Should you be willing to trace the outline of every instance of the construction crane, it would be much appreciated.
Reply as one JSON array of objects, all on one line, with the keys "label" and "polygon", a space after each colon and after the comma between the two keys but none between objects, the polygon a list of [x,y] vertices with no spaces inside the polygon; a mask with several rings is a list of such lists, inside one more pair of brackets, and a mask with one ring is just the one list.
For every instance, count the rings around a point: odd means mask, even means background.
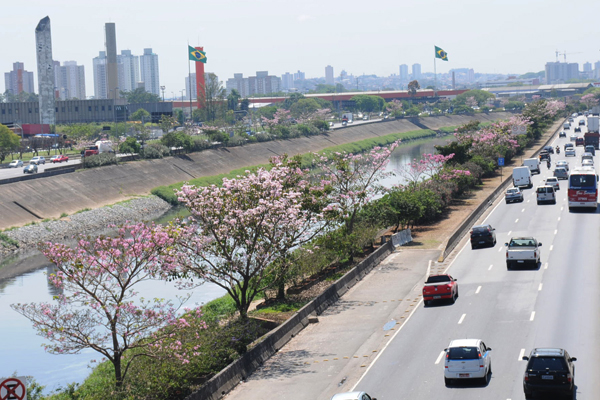
[{"label": "construction crane", "polygon": [[566,55],[580,54],[583,52],[577,52],[567,53],[566,51],[562,53],[557,50],[555,53],[556,55],[556,62],[559,62],[559,55],[563,55],[564,59],[565,64],[566,62]]}]

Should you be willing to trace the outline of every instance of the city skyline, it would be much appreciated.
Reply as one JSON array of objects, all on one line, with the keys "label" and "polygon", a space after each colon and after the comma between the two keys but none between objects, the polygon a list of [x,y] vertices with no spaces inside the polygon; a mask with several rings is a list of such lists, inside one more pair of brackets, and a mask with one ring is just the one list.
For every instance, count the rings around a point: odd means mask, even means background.
[{"label": "city skyline", "polygon": [[[13,61],[35,66],[35,39],[32,32],[40,18],[49,15],[52,20],[54,57],[58,60],[73,60],[92,71],[92,59],[104,48],[104,27],[107,22],[115,22],[118,31],[117,50],[152,48],[160,57],[160,84],[165,85],[167,94],[184,89],[182,78],[188,75],[186,45],[204,45],[209,61],[208,68],[224,80],[240,72],[247,76],[258,70],[269,70],[275,76],[299,69],[306,72],[307,78],[323,77],[323,67],[330,65],[337,71],[345,70],[354,75],[371,74],[382,76],[397,74],[399,64],[421,64],[423,73],[433,71],[433,45],[442,46],[449,54],[451,62],[436,65],[439,73],[444,73],[454,68],[468,68],[487,73],[519,74],[542,71],[546,63],[555,61],[555,51],[567,52],[567,62],[594,63],[600,58],[599,50],[594,46],[595,28],[589,24],[582,24],[577,31],[564,31],[531,22],[553,18],[563,12],[563,4],[552,0],[539,7],[538,3],[528,1],[512,6],[490,4],[474,6],[464,0],[449,4],[436,2],[435,7],[424,3],[410,0],[401,4],[385,1],[366,11],[359,2],[306,2],[290,10],[283,9],[274,0],[264,0],[259,8],[240,1],[212,4],[202,8],[195,2],[184,0],[179,7],[171,9],[151,0],[142,8],[132,4],[108,0],[100,5],[67,0],[55,5],[33,0],[27,6],[9,3],[0,19],[0,33],[14,39],[3,43],[3,57],[0,61],[0,72],[11,71]],[[241,38],[249,28],[255,40],[269,40],[268,46],[242,46]],[[489,30],[492,14],[494,19],[510,21],[511,29]],[[600,4],[584,0],[581,4],[588,12],[600,11]],[[92,73],[87,73],[85,86],[93,88]],[[426,32],[421,27],[425,13],[429,22]],[[346,51],[350,45],[359,51]],[[415,17],[396,17],[413,13]],[[197,15],[203,15],[199,25]],[[250,29],[247,21],[253,21]]]}]

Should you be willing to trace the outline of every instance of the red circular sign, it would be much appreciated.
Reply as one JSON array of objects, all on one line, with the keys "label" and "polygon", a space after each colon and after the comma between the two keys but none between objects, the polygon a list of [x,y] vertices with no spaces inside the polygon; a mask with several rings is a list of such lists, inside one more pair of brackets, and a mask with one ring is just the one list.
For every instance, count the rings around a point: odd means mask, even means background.
[{"label": "red circular sign", "polygon": [[0,383],[0,400],[24,400],[26,396],[26,387],[20,379],[16,378],[8,378]]}]

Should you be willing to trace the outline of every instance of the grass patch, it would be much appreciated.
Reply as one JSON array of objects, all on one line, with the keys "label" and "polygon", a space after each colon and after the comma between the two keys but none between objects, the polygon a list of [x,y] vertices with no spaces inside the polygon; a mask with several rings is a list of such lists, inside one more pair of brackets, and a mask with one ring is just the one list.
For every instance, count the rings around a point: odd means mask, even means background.
[{"label": "grass patch", "polygon": [[64,212],[62,214],[61,212],[60,218],[64,218],[68,216],[68,214]]},{"label": "grass patch", "polygon": [[278,303],[262,308],[256,310],[251,313],[252,315],[263,314],[270,314],[281,313],[296,312],[304,306],[310,301],[308,300],[303,300],[299,301],[289,301]]},{"label": "grass patch", "polygon": [[3,233],[0,233],[0,242],[3,246],[8,247],[13,246],[15,247],[19,247],[19,242],[14,239],[10,238],[10,237]]},{"label": "grass patch", "polygon": [[52,221],[52,219],[50,218],[46,218],[44,219],[40,222],[44,222],[43,223]]},{"label": "grass patch", "polygon": [[85,209],[78,210],[75,214],[83,213],[84,212],[91,211],[91,208],[83,208]]}]

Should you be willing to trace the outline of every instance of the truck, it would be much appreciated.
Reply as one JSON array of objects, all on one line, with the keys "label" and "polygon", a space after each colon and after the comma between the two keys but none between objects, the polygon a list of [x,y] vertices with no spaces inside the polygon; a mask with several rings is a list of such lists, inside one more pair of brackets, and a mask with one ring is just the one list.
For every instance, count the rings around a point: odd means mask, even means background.
[{"label": "truck", "polygon": [[504,244],[507,248],[506,255],[506,261],[507,269],[510,270],[513,266],[531,264],[534,268],[539,266],[541,255],[540,247],[543,245],[533,237],[513,237],[509,242]]},{"label": "truck", "polygon": [[81,151],[81,156],[84,157],[110,152],[114,152],[113,149],[113,143],[108,140],[99,140],[101,141],[96,141],[94,145],[86,147],[85,149]]},{"label": "truck", "polygon": [[588,127],[587,131],[584,135],[584,141],[585,145],[592,145],[596,150],[600,149],[600,131],[599,116],[588,116]]},{"label": "truck", "polygon": [[513,187],[523,188],[521,187],[531,188],[533,187],[531,175],[531,170],[526,166],[519,167],[515,167],[513,170]]}]

